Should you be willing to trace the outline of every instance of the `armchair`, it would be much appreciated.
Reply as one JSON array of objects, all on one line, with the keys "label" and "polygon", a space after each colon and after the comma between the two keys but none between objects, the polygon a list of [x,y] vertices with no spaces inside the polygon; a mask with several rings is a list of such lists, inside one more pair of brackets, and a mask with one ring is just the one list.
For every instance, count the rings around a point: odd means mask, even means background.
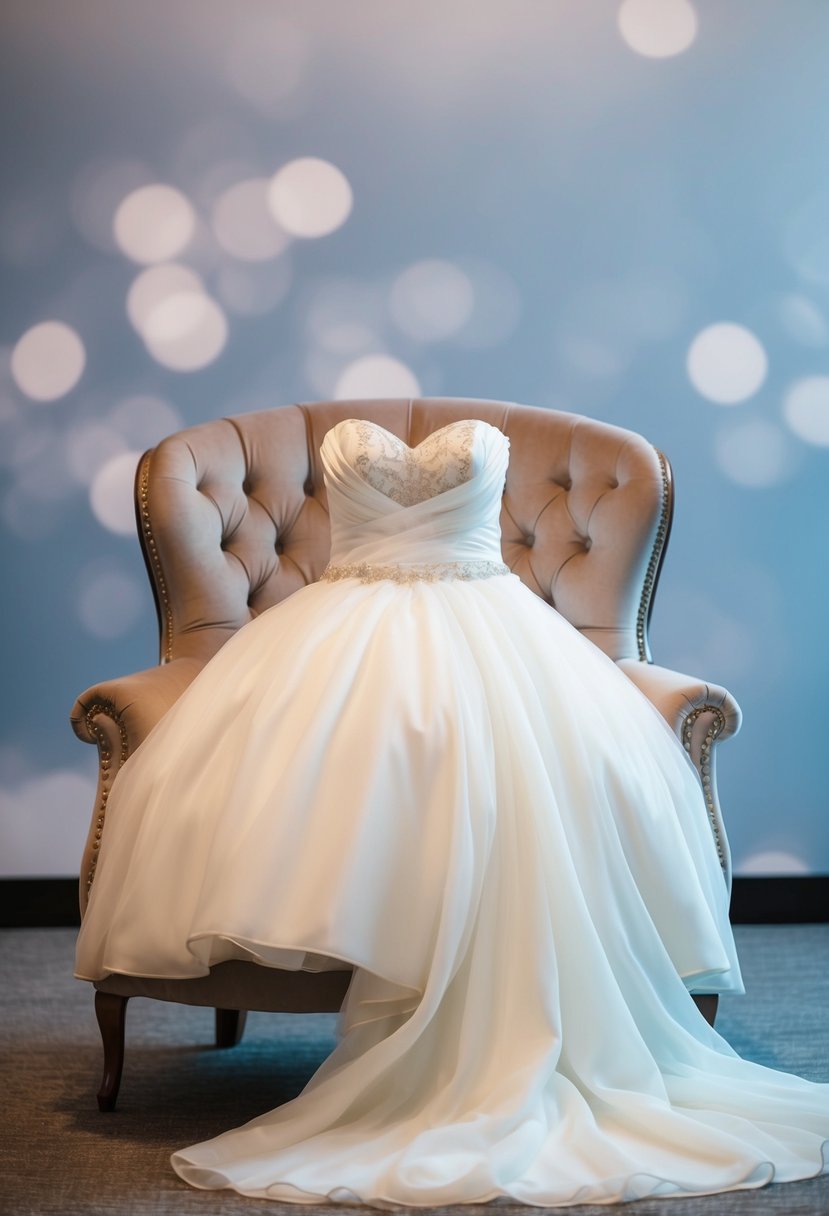
[{"label": "armchair", "polygon": [[[698,770],[726,884],[731,878],[716,786],[714,746],[740,729],[740,708],[724,688],[652,665],[647,630],[674,509],[669,461],[639,434],[569,413],[498,402],[461,399],[328,401],[285,407],[204,423],[165,439],[139,461],[135,487],[137,525],[160,622],[160,664],[148,670],[91,686],[76,700],[71,721],[78,738],[98,746],[100,765],[98,791],[81,870],[81,910],[85,908],[106,826],[108,795],[117,772],[214,653],[248,620],[322,574],[329,552],[328,516],[318,452],[323,436],[337,421],[355,416],[372,420],[414,444],[450,421],[477,416],[508,434],[512,453],[501,515],[503,559],[526,584],[611,657],[669,721]],[[340,1007],[351,975],[347,969],[315,973],[287,972],[236,961],[219,964],[200,979],[165,980],[113,975],[95,983],[95,1004],[104,1046],[104,1076],[97,1099],[102,1110],[114,1109],[123,1065],[125,1010],[133,994],[216,1008],[217,1046],[238,1042],[246,1011],[333,1011]],[[695,997],[712,1022],[716,997]]]}]

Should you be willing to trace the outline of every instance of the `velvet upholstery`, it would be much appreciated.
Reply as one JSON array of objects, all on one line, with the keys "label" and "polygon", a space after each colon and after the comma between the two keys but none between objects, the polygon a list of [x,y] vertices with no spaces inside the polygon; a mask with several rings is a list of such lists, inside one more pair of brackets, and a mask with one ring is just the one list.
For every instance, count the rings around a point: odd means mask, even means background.
[{"label": "velvet upholstery", "polygon": [[[636,433],[576,415],[501,402],[460,399],[326,401],[287,406],[201,424],[166,439],[140,460],[135,487],[138,527],[160,618],[160,664],[154,668],[92,686],[79,697],[72,711],[73,728],[80,739],[99,745],[99,790],[82,867],[80,900],[84,908],[105,826],[109,790],[118,769],[221,645],[251,618],[322,574],[329,552],[328,516],[319,458],[321,440],[329,428],[346,417],[369,418],[413,445],[450,421],[476,416],[499,427],[510,438],[511,452],[501,520],[503,560],[525,583],[614,659],[668,720],[698,768],[728,882],[729,863],[721,832],[714,768],[714,745],[739,730],[740,709],[725,688],[652,665],[646,630],[670,528],[673,506],[672,474],[666,458]],[[292,973],[240,962],[223,964],[202,980],[168,981],[111,977],[95,985],[101,992],[242,1009],[336,1009],[347,984],[348,972]]]}]

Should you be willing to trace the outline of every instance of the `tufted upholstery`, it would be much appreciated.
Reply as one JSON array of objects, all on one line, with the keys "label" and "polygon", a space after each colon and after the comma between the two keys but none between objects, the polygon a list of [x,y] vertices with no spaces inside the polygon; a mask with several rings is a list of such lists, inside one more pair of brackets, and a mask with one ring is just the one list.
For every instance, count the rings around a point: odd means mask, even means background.
[{"label": "tufted upholstery", "polygon": [[[671,723],[698,768],[716,837],[721,826],[714,768],[714,744],[739,729],[740,709],[726,689],[652,665],[646,630],[674,509],[669,462],[638,434],[576,415],[499,402],[462,399],[326,401],[285,407],[205,423],[167,438],[141,459],[136,478],[136,508],[141,540],[160,619],[160,666],[92,687],[79,697],[71,716],[78,737],[97,744],[101,761],[98,797],[83,863],[81,901],[84,907],[103,833],[109,789],[119,767],[224,641],[254,616],[320,576],[329,554],[328,512],[319,458],[321,440],[331,427],[347,417],[367,418],[387,428],[412,446],[448,422],[476,416],[500,428],[510,439],[510,461],[501,517],[503,561],[532,589],[614,659]],[[303,978],[241,964],[214,977],[215,998],[254,1008],[335,1008],[345,988],[342,976]],[[113,977],[96,985],[101,992],[154,995],[162,999],[211,1003],[211,981],[155,981]],[[720,838],[722,864],[728,877],[728,856]]]},{"label": "tufted upholstery", "polygon": [[162,660],[210,657],[228,637],[253,616],[320,575],[329,555],[327,506],[318,453],[324,433],[337,422],[356,413],[389,428],[412,446],[446,422],[472,415],[493,423],[510,436],[511,454],[502,518],[504,560],[523,581],[615,658],[647,657],[646,626],[655,577],[666,539],[672,505],[668,464],[644,439],[628,431],[573,415],[484,401],[426,400],[325,403],[272,410],[204,424],[169,438],[144,456],[137,476],[144,544],[162,615]]}]

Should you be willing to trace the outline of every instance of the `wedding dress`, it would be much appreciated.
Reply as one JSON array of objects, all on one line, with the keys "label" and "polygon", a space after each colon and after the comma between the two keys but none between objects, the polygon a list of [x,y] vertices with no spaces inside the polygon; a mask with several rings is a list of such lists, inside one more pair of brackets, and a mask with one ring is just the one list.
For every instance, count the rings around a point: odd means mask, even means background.
[{"label": "wedding dress", "polygon": [[498,520],[509,441],[486,422],[451,423],[413,450],[377,425],[349,419],[330,431],[321,446],[333,535],[331,563],[322,579],[259,616],[227,642],[128,762],[114,784],[101,858],[78,945],[77,975],[199,976],[222,959],[241,958],[284,968],[356,968],[340,1017],[340,1043],[298,1098],[236,1130],[173,1154],[174,1168],[190,1184],[286,1201],[428,1206],[505,1199],[549,1207],[718,1192],[813,1176],[827,1168],[829,1089],[740,1059],[699,1014],[688,991],[741,991],[725,889],[696,773],[665,721],[614,664],[502,566]]}]

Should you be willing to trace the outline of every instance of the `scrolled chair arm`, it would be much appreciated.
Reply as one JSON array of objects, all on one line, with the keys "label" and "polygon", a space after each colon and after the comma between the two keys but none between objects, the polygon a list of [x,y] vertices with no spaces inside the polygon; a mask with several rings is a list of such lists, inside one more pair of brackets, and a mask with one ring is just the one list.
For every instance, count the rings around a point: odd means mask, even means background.
[{"label": "scrolled chair arm", "polygon": [[166,664],[94,685],[78,697],[69,716],[78,739],[98,746],[99,772],[95,808],[83,858],[80,899],[82,913],[85,909],[94,876],[106,817],[107,804],[113,781],[120,768],[190,684],[204,665],[204,660],[193,658],[178,658]]},{"label": "scrolled chair arm", "polygon": [[663,716],[676,734],[697,770],[703,790],[709,819],[726,881],[730,886],[731,876],[731,863],[717,791],[715,745],[735,735],[740,730],[742,715],[738,702],[727,689],[675,671],[634,659],[621,659],[617,664]]}]

